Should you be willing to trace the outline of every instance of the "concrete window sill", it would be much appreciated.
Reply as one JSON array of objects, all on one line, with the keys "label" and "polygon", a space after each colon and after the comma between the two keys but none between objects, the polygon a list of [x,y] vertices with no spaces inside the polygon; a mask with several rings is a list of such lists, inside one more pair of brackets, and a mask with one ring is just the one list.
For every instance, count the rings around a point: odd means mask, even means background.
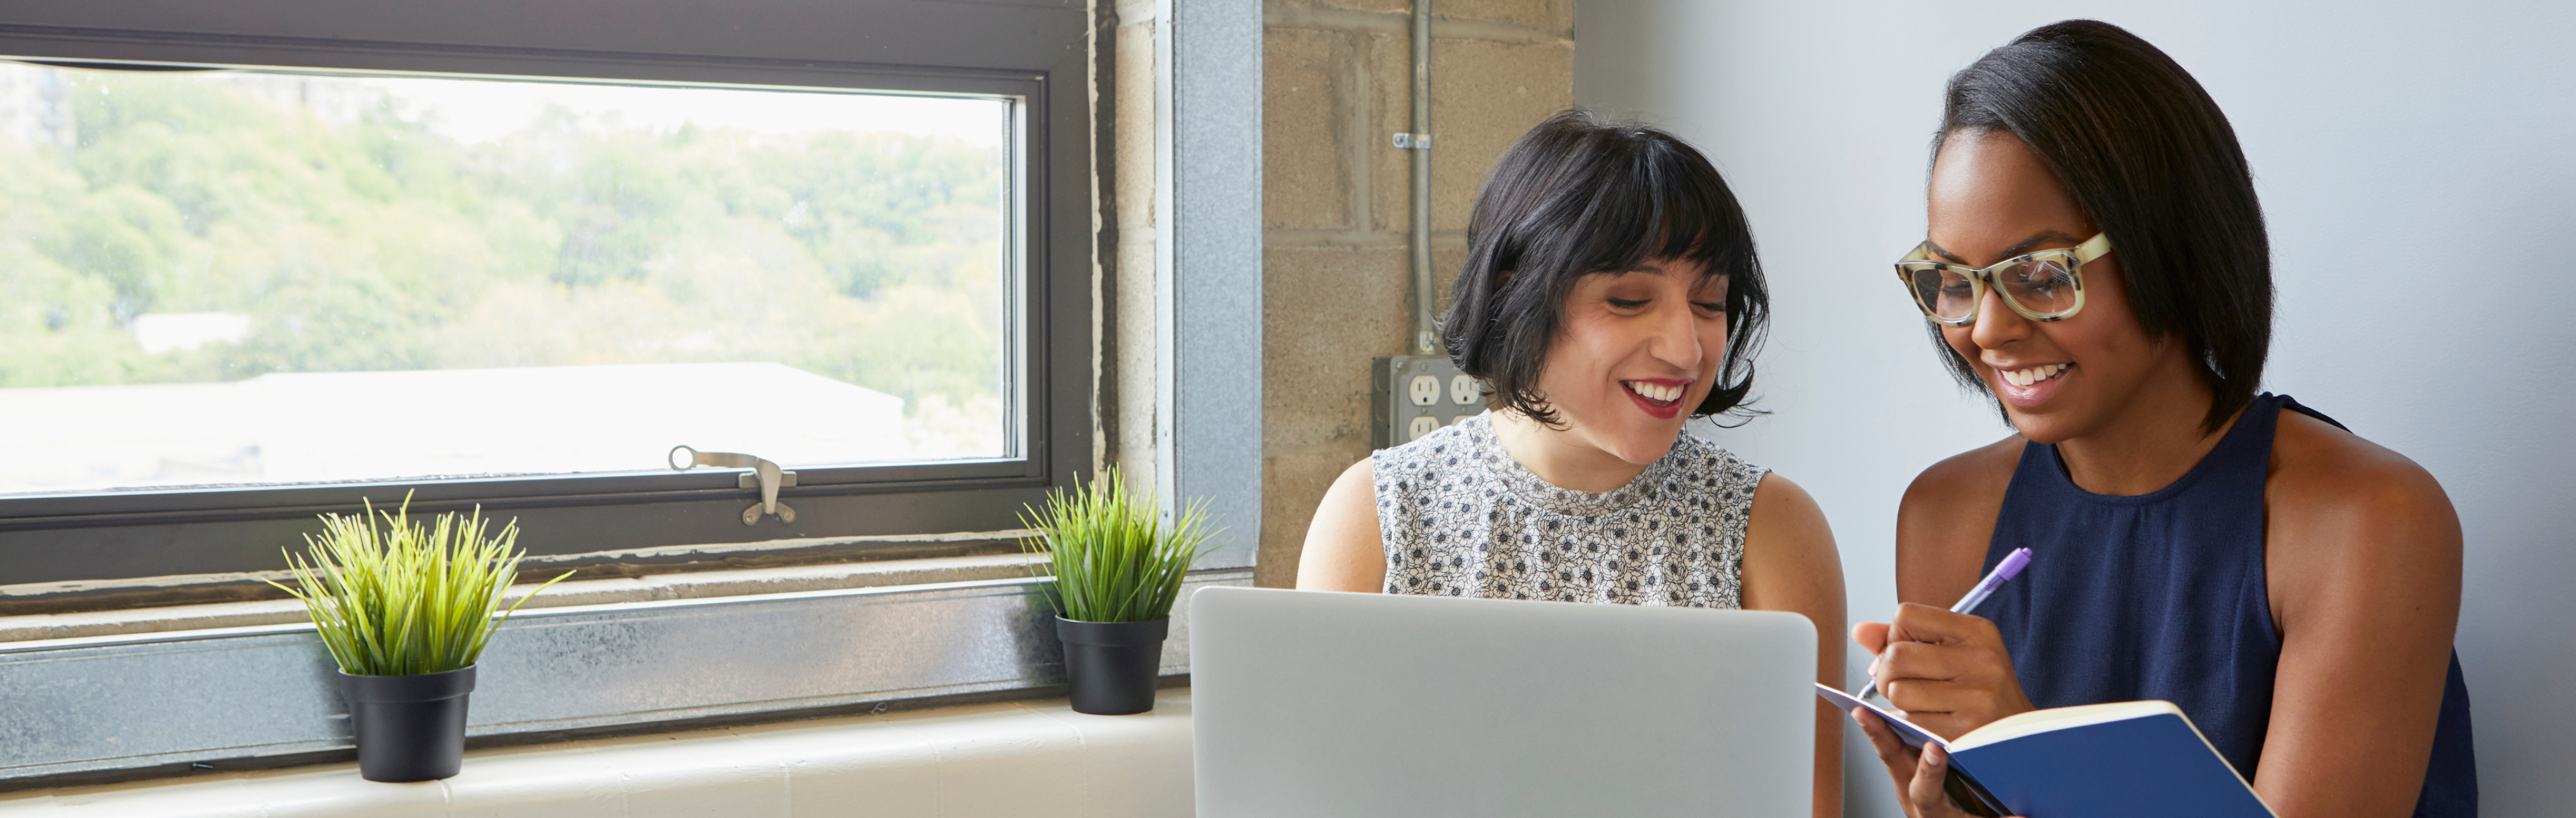
[{"label": "concrete window sill", "polygon": [[454,816],[561,818],[904,816],[1019,818],[1031,815],[1146,818],[1190,816],[1193,806],[1189,689],[1164,690],[1153,714],[1111,717],[1075,714],[1060,700],[1000,703],[671,734],[480,750],[468,754],[461,775],[445,781],[395,785],[363,781],[351,763],[0,795],[0,813],[16,818],[81,818],[148,815],[170,818],[426,818]]}]

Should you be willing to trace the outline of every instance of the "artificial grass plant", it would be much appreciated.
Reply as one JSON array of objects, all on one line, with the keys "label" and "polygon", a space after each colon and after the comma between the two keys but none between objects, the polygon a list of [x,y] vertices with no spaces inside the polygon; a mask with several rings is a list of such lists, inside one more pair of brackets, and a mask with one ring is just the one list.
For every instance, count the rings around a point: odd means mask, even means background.
[{"label": "artificial grass plant", "polygon": [[1024,541],[1025,548],[1048,553],[1058,613],[1066,619],[1089,622],[1138,622],[1168,617],[1190,565],[1201,555],[1211,535],[1204,500],[1185,505],[1172,525],[1165,526],[1158,497],[1150,493],[1141,499],[1131,495],[1115,466],[1106,469],[1087,486],[1050,491],[1041,507],[1022,515],[1023,524],[1041,535]]},{"label": "artificial grass plant", "polygon": [[309,555],[286,554],[298,588],[270,582],[303,602],[333,658],[345,674],[375,676],[412,675],[458,670],[476,663],[496,625],[532,596],[573,573],[556,576],[496,616],[497,605],[515,578],[523,552],[515,549],[515,519],[492,535],[478,508],[469,516],[443,512],[430,524],[408,518],[408,498],[391,514],[371,507],[359,515],[324,514],[322,536],[306,535]]}]

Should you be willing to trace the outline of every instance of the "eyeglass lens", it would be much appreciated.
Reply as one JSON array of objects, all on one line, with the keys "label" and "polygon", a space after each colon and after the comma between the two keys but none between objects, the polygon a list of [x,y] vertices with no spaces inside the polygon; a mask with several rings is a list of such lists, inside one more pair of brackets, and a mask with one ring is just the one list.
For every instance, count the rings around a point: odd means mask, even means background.
[{"label": "eyeglass lens", "polygon": [[[2076,303],[2076,275],[2066,259],[2052,256],[2025,260],[1994,270],[1992,282],[2002,289],[2002,295],[2028,312],[2041,316],[2055,316],[2073,308]],[[1964,271],[1948,265],[1925,265],[1906,269],[1909,282],[1919,302],[1937,317],[1949,321],[1961,321],[1973,315],[1979,294]]]}]

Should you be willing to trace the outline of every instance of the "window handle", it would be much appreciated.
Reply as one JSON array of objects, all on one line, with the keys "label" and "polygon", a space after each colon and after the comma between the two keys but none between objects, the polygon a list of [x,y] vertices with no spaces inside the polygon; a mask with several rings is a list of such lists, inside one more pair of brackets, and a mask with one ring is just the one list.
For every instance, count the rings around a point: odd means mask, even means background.
[{"label": "window handle", "polygon": [[758,488],[762,501],[745,509],[740,516],[745,525],[755,525],[764,514],[774,514],[784,523],[793,523],[796,515],[793,509],[777,499],[779,488],[797,486],[796,472],[784,470],[775,462],[748,454],[720,452],[702,452],[685,445],[673,447],[668,454],[668,464],[674,471],[685,471],[697,466],[751,469],[738,475],[737,486],[744,489]]}]

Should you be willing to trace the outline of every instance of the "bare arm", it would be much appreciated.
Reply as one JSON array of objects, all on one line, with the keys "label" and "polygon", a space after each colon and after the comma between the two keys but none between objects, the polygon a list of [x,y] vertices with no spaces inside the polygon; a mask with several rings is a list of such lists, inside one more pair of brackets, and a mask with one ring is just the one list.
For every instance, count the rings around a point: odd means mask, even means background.
[{"label": "bare arm", "polygon": [[1297,589],[1362,592],[1383,592],[1387,565],[1375,506],[1372,461],[1364,459],[1347,469],[1329,488],[1312,519],[1301,554],[1296,583]]},{"label": "bare arm", "polygon": [[2456,514],[2437,481],[2404,457],[2317,421],[2285,411],[2281,418],[2267,494],[2266,581],[2283,641],[2270,719],[2254,786],[2283,818],[2408,815],[2419,797],[2435,731],[2460,600],[2462,537]]},{"label": "bare arm", "polygon": [[[1945,609],[1975,584],[2023,440],[2016,436],[1947,459],[1926,470],[1908,487],[1900,506],[1895,537],[1899,608],[1887,623],[1863,622],[1853,626],[1853,640],[1878,657],[1870,667],[1882,690],[1909,719],[1951,738],[1997,717],[2029,709],[1992,622]],[[1945,818],[1964,815],[1942,790],[1947,758],[1937,751],[1918,753],[1901,742],[1884,724],[1857,707],[1852,714],[1872,741],[1907,814],[1916,818]]]},{"label": "bare arm", "polygon": [[[1743,608],[1788,611],[1805,615],[1816,627],[1819,646],[1816,671],[1818,681],[1839,687],[1843,682],[1844,650],[1840,644],[1846,607],[1840,559],[1828,523],[1814,500],[1800,486],[1776,474],[1766,475],[1758,485],[1748,520],[1741,570]],[[1814,816],[1841,816],[1841,713],[1822,701],[1817,704],[1814,780]]]},{"label": "bare arm", "polygon": [[1897,528],[1897,579],[1900,605],[1888,624],[1863,623],[1854,629],[1854,637],[1877,657],[1871,669],[1883,693],[1913,722],[1950,739],[1998,718],[2033,709],[2020,687],[1997,629],[1990,620],[1946,610],[1976,584],[2023,440],[2016,436],[1945,460],[1928,469],[1910,485],[1901,502]]}]

